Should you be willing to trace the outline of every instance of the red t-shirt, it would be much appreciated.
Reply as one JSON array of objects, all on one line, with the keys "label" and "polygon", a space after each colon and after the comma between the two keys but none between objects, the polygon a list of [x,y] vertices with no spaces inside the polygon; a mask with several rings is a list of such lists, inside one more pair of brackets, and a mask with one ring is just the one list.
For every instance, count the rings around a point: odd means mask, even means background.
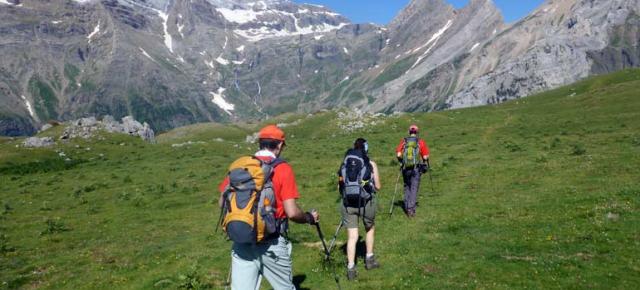
[{"label": "red t-shirt", "polygon": [[[426,143],[423,139],[419,138],[418,139],[418,144],[421,157],[428,156],[430,152],[428,147]],[[402,154],[404,147],[405,143],[405,139],[403,137],[400,142],[396,149],[396,154]]]},{"label": "red t-shirt", "polygon": [[[291,199],[295,199],[299,198],[299,193],[298,191],[294,173],[292,167],[287,163],[280,163],[274,170],[272,180],[274,190],[276,198],[276,210],[275,217],[279,219],[287,218],[283,205],[283,201]],[[229,182],[228,175],[218,186],[219,192],[224,192]],[[258,156],[256,157],[264,161],[269,161],[273,158]]]}]

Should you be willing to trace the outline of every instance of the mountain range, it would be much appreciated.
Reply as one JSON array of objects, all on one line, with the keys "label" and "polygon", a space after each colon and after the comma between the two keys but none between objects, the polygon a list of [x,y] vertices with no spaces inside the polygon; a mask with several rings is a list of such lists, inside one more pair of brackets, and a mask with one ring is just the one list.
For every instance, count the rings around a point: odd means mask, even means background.
[{"label": "mountain range", "polygon": [[44,123],[53,120],[63,121],[82,117],[111,115],[117,118],[130,115],[161,130],[198,122],[255,120],[286,112],[308,112],[341,107],[355,108],[369,112],[431,111],[499,103],[574,82],[588,76],[640,66],[640,0],[547,0],[540,7],[518,22],[506,24],[492,0],[471,0],[467,6],[457,10],[443,0],[413,0],[387,25],[357,24],[325,7],[282,0],[247,1],[240,0],[0,0],[0,135],[26,135],[34,133]]}]

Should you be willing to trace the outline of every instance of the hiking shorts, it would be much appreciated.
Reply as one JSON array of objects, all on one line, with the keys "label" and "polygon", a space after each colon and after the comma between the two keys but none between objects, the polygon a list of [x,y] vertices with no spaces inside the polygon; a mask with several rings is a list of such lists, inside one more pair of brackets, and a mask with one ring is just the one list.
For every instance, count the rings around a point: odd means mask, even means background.
[{"label": "hiking shorts", "polygon": [[340,205],[342,215],[342,219],[346,228],[350,229],[354,228],[358,228],[358,221],[361,220],[364,226],[367,231],[371,229],[375,225],[376,203],[376,198],[374,197],[366,203],[364,207],[360,208],[354,207],[347,207]]}]

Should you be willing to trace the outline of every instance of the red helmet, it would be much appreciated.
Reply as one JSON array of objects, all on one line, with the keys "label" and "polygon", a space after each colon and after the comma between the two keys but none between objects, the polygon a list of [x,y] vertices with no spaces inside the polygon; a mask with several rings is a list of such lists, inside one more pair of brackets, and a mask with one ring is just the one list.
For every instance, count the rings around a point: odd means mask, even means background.
[{"label": "red helmet", "polygon": [[275,125],[268,125],[260,130],[258,136],[259,139],[272,139],[281,141],[285,141],[285,133],[280,128]]},{"label": "red helmet", "polygon": [[409,127],[409,133],[412,134],[417,134],[419,131],[419,129],[417,125],[414,124]]}]

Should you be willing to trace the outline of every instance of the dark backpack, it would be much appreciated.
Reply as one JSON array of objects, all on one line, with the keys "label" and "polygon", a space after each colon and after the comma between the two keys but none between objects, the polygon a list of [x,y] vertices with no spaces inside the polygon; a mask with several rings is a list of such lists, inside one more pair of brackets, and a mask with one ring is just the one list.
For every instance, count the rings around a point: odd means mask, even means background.
[{"label": "dark backpack", "polygon": [[364,154],[362,150],[354,149],[350,149],[345,155],[345,157],[339,171],[339,174],[341,178],[340,189],[343,199],[344,206],[355,207],[363,207],[367,201],[371,199],[373,191],[372,176],[372,172],[373,170],[368,157]]},{"label": "dark backpack", "polygon": [[411,169],[420,163],[419,141],[418,137],[411,136],[404,139],[404,143],[402,155],[404,168]]}]

